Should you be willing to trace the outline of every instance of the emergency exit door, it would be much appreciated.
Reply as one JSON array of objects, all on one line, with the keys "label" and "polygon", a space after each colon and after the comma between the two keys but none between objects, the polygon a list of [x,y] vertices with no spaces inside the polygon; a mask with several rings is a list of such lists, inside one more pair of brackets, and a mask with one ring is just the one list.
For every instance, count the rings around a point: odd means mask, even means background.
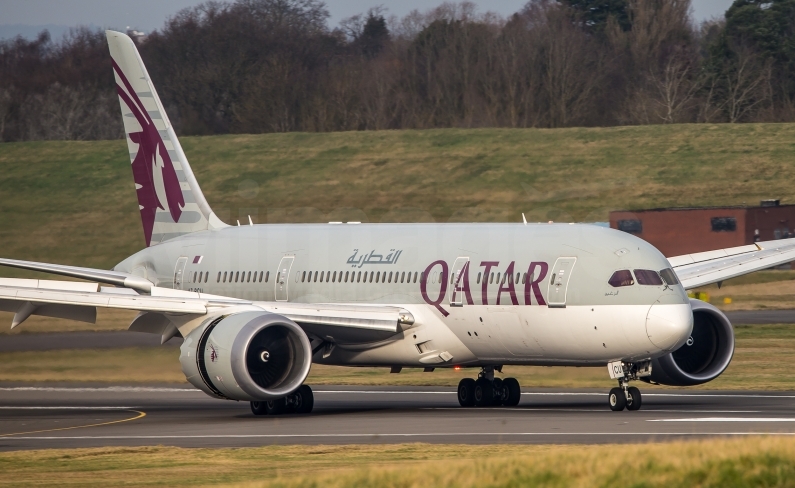
[{"label": "emergency exit door", "polygon": [[562,308],[566,306],[567,295],[568,287],[575,263],[576,263],[576,257],[562,257],[557,259],[553,268],[549,283],[548,292],[548,306]]},{"label": "emergency exit door", "polygon": [[173,288],[179,290],[183,289],[184,273],[188,257],[179,257],[176,263],[174,274]]},{"label": "emergency exit door", "polygon": [[288,288],[290,271],[294,260],[294,256],[284,256],[281,260],[276,274],[275,287],[275,301],[288,301]]},{"label": "emergency exit door", "polygon": [[458,257],[454,263],[451,272],[450,284],[452,288],[449,305],[455,307],[460,307],[464,305],[465,288],[467,284],[465,279],[468,274],[469,262],[469,257]]}]

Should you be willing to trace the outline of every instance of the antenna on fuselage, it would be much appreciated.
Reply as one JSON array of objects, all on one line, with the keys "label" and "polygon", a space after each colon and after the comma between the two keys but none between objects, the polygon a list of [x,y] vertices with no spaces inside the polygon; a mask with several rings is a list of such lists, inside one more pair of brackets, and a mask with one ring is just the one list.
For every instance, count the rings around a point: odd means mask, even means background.
[{"label": "antenna on fuselage", "polygon": [[522,213],[522,217],[524,225],[527,225],[527,221],[524,213]]},{"label": "antenna on fuselage", "polygon": [[250,215],[248,215],[248,218],[250,226],[253,226],[253,222]]}]

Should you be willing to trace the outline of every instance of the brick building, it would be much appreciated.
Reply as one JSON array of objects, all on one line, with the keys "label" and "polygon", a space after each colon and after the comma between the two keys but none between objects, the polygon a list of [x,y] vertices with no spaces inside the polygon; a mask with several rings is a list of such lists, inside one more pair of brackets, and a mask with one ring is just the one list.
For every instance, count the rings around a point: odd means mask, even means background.
[{"label": "brick building", "polygon": [[765,241],[791,237],[795,237],[795,205],[780,205],[779,200],[764,200],[759,207],[740,206],[734,207],[671,208],[627,211],[614,211],[610,213],[610,227],[631,233],[649,242],[659,249],[667,257],[750,244],[756,241]]}]

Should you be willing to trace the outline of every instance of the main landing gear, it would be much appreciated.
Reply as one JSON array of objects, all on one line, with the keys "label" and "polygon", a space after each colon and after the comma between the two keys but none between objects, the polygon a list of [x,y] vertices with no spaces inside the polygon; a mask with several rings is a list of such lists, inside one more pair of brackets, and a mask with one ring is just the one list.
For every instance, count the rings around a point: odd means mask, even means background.
[{"label": "main landing gear", "polygon": [[259,402],[255,401],[250,402],[251,411],[256,415],[276,415],[288,413],[297,413],[302,414],[309,413],[313,410],[314,399],[312,389],[307,385],[302,385],[294,392],[280,399]]},{"label": "main landing gear", "polygon": [[608,396],[609,406],[612,411],[621,411],[625,409],[632,411],[640,410],[642,403],[642,397],[639,388],[629,386],[629,381],[634,380],[651,375],[651,360],[634,363],[618,361],[607,364],[611,378],[618,380],[619,386],[611,389]]},{"label": "main landing gear", "polygon": [[476,380],[471,378],[462,379],[458,386],[458,400],[460,405],[464,407],[477,406],[481,407],[496,406],[515,406],[519,403],[521,396],[520,386],[516,378],[507,378],[503,380],[494,377],[494,366],[483,367]]}]

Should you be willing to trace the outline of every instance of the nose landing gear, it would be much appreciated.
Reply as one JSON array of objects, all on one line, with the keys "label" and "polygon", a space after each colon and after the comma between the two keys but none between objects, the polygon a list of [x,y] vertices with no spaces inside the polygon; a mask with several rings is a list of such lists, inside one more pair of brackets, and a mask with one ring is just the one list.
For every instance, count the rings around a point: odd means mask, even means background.
[{"label": "nose landing gear", "polygon": [[[514,378],[507,378],[503,380],[494,377],[495,366],[482,367],[477,380],[465,378],[460,381],[458,387],[458,402],[463,407],[471,407],[476,406],[480,407],[497,406],[517,406],[521,397],[521,390],[518,381]],[[500,370],[501,365],[495,369]]]},{"label": "nose landing gear", "polygon": [[632,411],[640,410],[642,403],[642,397],[639,388],[629,386],[629,381],[644,377],[651,375],[651,361],[647,360],[635,363],[629,362],[616,361],[608,364],[608,368],[611,378],[618,380],[619,386],[611,389],[608,396],[609,406],[612,411],[621,411],[625,409]]}]

